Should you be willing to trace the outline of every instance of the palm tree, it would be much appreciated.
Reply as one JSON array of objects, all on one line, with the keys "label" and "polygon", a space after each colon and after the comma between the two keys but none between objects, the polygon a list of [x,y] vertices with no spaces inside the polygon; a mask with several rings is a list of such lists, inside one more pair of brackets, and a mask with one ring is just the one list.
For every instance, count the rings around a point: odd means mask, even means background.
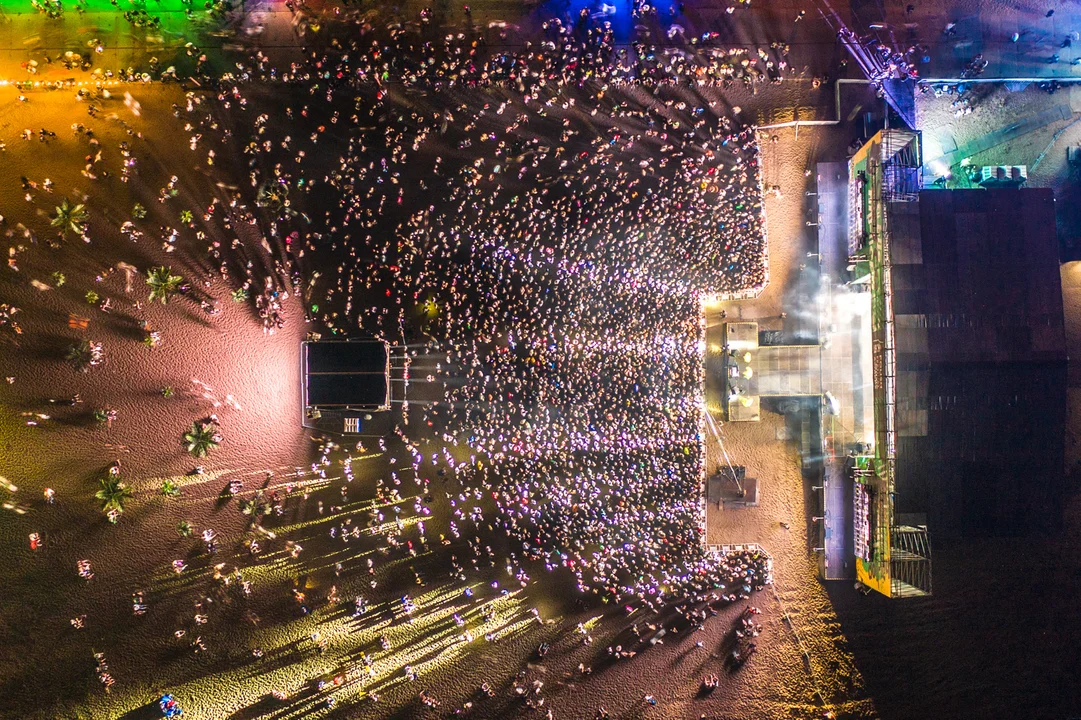
[{"label": "palm tree", "polygon": [[187,450],[196,457],[205,457],[210,450],[218,446],[223,439],[214,423],[197,421],[192,424],[192,429],[185,433],[183,437],[187,445]]},{"label": "palm tree", "polygon": [[250,516],[253,522],[257,522],[260,517],[268,515],[272,512],[272,506],[265,498],[262,490],[258,490],[254,496],[250,499],[241,499],[239,502],[239,508],[242,514]]},{"label": "palm tree", "polygon": [[190,522],[186,521],[180,521],[177,525],[176,529],[178,534],[183,537],[190,537],[193,532],[193,527]]},{"label": "palm tree", "polygon": [[77,369],[84,371],[89,367],[100,364],[103,360],[103,351],[101,343],[86,340],[70,345],[65,354],[65,358],[74,363]]},{"label": "palm tree", "polygon": [[65,353],[65,358],[75,364],[78,369],[83,369],[89,364],[90,348],[88,341],[83,340],[68,347]]},{"label": "palm tree", "polygon": [[290,206],[289,195],[289,186],[281,182],[264,182],[260,187],[257,194],[256,205],[271,210],[278,216],[296,216],[297,212]]},{"label": "palm tree", "polygon": [[181,487],[174,481],[166,478],[162,483],[161,491],[163,496],[170,497],[179,497],[181,494]]},{"label": "palm tree", "polygon": [[55,207],[56,212],[51,221],[51,225],[60,229],[62,235],[66,237],[69,232],[74,232],[81,235],[85,231],[88,220],[88,212],[83,204],[71,205],[66,197],[60,206]]},{"label": "palm tree", "polygon": [[166,304],[170,295],[178,291],[184,279],[180,276],[171,275],[171,268],[160,266],[148,271],[146,283],[150,288],[149,301],[161,300],[162,304]]},{"label": "palm tree", "polygon": [[96,492],[95,497],[102,502],[102,510],[107,513],[111,511],[118,514],[123,512],[125,501],[132,496],[131,490],[114,474],[100,479],[100,489]]}]

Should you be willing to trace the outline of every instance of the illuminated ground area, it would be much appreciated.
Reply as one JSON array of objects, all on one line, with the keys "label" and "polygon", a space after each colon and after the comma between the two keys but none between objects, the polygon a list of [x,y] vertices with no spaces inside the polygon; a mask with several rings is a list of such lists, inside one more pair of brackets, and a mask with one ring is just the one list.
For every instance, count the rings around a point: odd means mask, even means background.
[{"label": "illuminated ground area", "polygon": [[206,55],[206,68],[220,74],[226,66],[223,50],[245,57],[248,52],[237,42],[259,40],[270,46],[296,45],[296,39],[290,29],[290,20],[277,17],[285,8],[272,2],[252,2],[244,8],[231,9],[221,4],[208,6],[203,2],[185,4],[177,0],[144,3],[123,0],[115,5],[105,0],[63,4],[64,12],[57,15],[55,5],[41,4],[41,12],[29,2],[0,2],[0,82],[44,82],[68,80],[80,75],[81,66],[111,77],[129,68],[155,75],[172,67],[182,78],[197,70],[200,55]]},{"label": "illuminated ground area", "polygon": [[[156,15],[183,14],[185,9],[189,8],[193,5],[179,0],[158,0],[147,3],[126,3],[121,7],[107,0],[84,0],[77,3],[67,3],[67,10],[74,14],[79,13],[75,8],[80,8],[85,12],[101,12],[119,14],[129,9],[142,8]],[[3,11],[7,14],[18,14],[27,13],[38,14],[42,12],[36,6],[48,7],[49,3],[34,3],[27,0],[7,0],[2,4]]]}]

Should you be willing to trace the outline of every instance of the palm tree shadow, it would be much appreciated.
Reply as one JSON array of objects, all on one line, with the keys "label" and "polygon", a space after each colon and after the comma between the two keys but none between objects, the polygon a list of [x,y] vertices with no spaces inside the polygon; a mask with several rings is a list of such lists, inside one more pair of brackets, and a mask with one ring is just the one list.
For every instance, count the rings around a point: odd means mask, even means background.
[{"label": "palm tree shadow", "polygon": [[254,703],[235,712],[229,715],[225,720],[255,720],[273,711],[282,707],[283,703],[277,700],[269,694],[262,697]]},{"label": "palm tree shadow", "polygon": [[146,336],[146,332],[143,328],[142,321],[127,313],[110,313],[105,316],[104,325],[118,335],[126,339],[141,342]]},{"label": "palm tree shadow", "polygon": [[129,711],[120,716],[117,720],[158,720],[163,716],[156,700],[152,700],[142,706]]},{"label": "palm tree shadow", "polygon": [[86,427],[94,425],[98,423],[92,411],[88,410],[62,416],[52,418],[53,422],[59,425],[75,427]]}]

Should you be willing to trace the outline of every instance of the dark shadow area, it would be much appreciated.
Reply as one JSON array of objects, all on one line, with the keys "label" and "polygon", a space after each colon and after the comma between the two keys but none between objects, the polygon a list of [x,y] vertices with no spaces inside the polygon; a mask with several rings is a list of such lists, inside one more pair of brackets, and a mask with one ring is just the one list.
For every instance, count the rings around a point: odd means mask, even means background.
[{"label": "dark shadow area", "polygon": [[157,701],[153,700],[145,705],[127,712],[120,716],[118,720],[160,720],[162,714]]},{"label": "dark shadow area", "polygon": [[1064,181],[1062,187],[1058,193],[1055,206],[1056,224],[1056,233],[1059,239],[1060,261],[1065,262],[1081,260],[1081,151],[1077,148],[1067,148],[1068,156],[1070,160],[1070,174],[1068,179]]},{"label": "dark shadow area", "polygon": [[1081,617],[1071,607],[1071,600],[1081,589],[1081,564],[1076,556],[1055,555],[1064,541],[1025,543],[981,540],[937,543],[934,548],[935,584],[932,597],[891,600],[872,592],[864,597],[846,583],[828,583],[827,590],[857,665],[884,720],[915,718],[1009,717],[1019,709],[1029,717],[1051,718],[1075,716],[1081,706],[1081,667],[1073,659],[1081,632]]}]

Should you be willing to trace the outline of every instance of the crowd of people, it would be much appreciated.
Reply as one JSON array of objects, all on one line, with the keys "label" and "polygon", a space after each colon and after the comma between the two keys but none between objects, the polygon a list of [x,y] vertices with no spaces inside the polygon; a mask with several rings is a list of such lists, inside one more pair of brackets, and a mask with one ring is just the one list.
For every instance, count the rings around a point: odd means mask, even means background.
[{"label": "crowd of people", "polygon": [[[700,86],[719,81],[780,79],[769,52],[709,51],[705,37],[694,53],[636,46],[634,67],[613,45],[612,30],[588,16],[552,18],[542,24],[543,42],[512,52],[487,47],[474,27],[424,42],[425,30],[391,26],[385,36],[347,12],[361,27],[346,40],[326,31],[307,65],[278,76],[267,56],[238,71],[247,79],[273,77],[302,92],[275,115],[260,112],[258,90],[236,78],[225,82],[218,99],[252,163],[251,186],[272,182],[290,196],[291,216],[279,215],[269,228],[282,250],[277,276],[303,292],[309,318],[333,334],[370,334],[441,359],[426,378],[413,378],[400,433],[413,450],[414,477],[427,488],[429,468],[437,464],[455,480],[448,531],[456,540],[490,524],[521,543],[522,558],[572,570],[582,591],[659,609],[663,592],[723,572],[702,550],[703,379],[701,305],[704,294],[742,291],[765,283],[764,237],[756,135],[720,97],[705,94]],[[198,121],[201,145],[220,120],[198,102],[188,103],[188,115]],[[338,157],[337,167],[321,167],[315,155]],[[524,585],[524,561],[513,573]]]},{"label": "crowd of people", "polygon": [[[195,93],[177,113],[190,124],[193,148],[235,139],[250,162],[250,187],[290,200],[261,205],[272,217],[263,227],[276,255],[272,269],[232,262],[223,250],[207,248],[223,275],[247,288],[282,287],[301,296],[313,331],[326,335],[372,335],[392,342],[414,366],[396,432],[411,460],[376,482],[376,506],[365,523],[387,545],[387,559],[366,560],[371,593],[382,592],[375,579],[382,565],[450,544],[452,575],[460,580],[505,565],[504,590],[528,586],[538,568],[571,573],[583,594],[662,616],[675,605],[683,623],[702,624],[716,605],[745,598],[771,581],[764,554],[717,555],[704,549],[702,300],[706,294],[746,291],[766,282],[757,134],[711,84],[778,80],[780,46],[749,55],[741,50],[692,54],[638,46],[634,67],[612,45],[611,31],[587,17],[549,20],[542,29],[547,43],[517,54],[496,52],[468,32],[447,36],[444,43],[422,42],[417,32],[392,30],[383,40],[323,38],[325,47],[281,74],[263,54],[222,83],[216,107]],[[328,442],[312,472],[324,474],[338,454],[348,480],[354,448]],[[332,539],[355,540],[365,521],[348,517],[329,528]],[[279,80],[288,100],[257,82]],[[351,600],[363,617],[366,595]],[[432,513],[444,501],[445,518]]]},{"label": "crowd of people", "polygon": [[[287,299],[300,297],[313,334],[386,338],[418,368],[396,402],[397,437],[377,441],[379,452],[400,441],[409,457],[376,482],[376,502],[362,514],[347,509],[348,486],[326,506],[330,539],[345,543],[375,534],[384,553],[366,558],[371,594],[383,593],[376,574],[390,563],[445,545],[459,580],[502,562],[510,579],[491,587],[525,588],[538,568],[571,573],[581,593],[658,615],[675,611],[685,623],[701,625],[717,603],[745,598],[770,582],[767,557],[752,550],[720,555],[704,549],[703,306],[704,296],[759,288],[767,279],[757,136],[717,87],[780,81],[788,47],[780,44],[754,51],[721,47],[715,34],[658,46],[643,38],[617,49],[612,29],[588,14],[549,18],[534,39],[507,51],[471,25],[435,40],[430,28],[373,30],[364,15],[350,11],[320,36],[304,62],[279,70],[264,53],[173,107],[199,163],[223,171],[213,201],[182,219],[205,248],[208,272],[185,291],[197,301],[216,274],[234,289],[233,300],[253,302],[268,334],[285,326]],[[321,458],[296,476],[325,478],[335,460],[351,482],[353,458],[369,449],[325,440]],[[246,515],[270,522],[301,493],[290,485],[282,495],[258,493],[241,504]],[[212,646],[204,629],[213,604],[200,597],[192,625],[175,631],[198,654]],[[282,542],[291,561],[301,558],[301,545],[268,533],[250,539],[244,563]],[[366,617],[369,602],[361,595],[339,599],[337,581],[325,600]],[[160,189],[160,204],[195,194],[174,176]],[[135,213],[120,231],[133,240],[153,234]],[[317,607],[307,588],[292,590],[299,615]],[[162,251],[178,250],[180,230],[161,226]],[[221,550],[213,529],[201,532],[208,558]],[[123,144],[124,167],[137,174],[136,152]],[[79,141],[98,141],[78,122],[71,127]],[[396,619],[408,623],[412,604],[407,594]],[[226,587],[234,576],[217,565],[214,579]],[[140,593],[133,605],[138,616],[149,607]],[[16,330],[12,307],[0,323]],[[227,182],[238,167],[244,189]],[[206,297],[202,309],[213,316],[218,306]],[[646,21],[653,10],[640,3],[637,12]],[[252,592],[236,569],[236,586]],[[87,113],[98,121],[93,97]]]},{"label": "crowd of people", "polygon": [[[529,94],[550,86],[575,85],[590,81],[647,85],[668,83],[729,86],[734,81],[749,86],[759,82],[780,82],[788,65],[788,45],[778,42],[766,47],[731,46],[714,28],[697,34],[672,21],[674,8],[659,23],[657,7],[638,0],[634,5],[635,37],[618,38],[608,14],[591,12],[588,8],[547,17],[538,26],[492,21],[485,27],[474,23],[466,5],[466,22],[458,28],[440,27],[430,9],[422,12],[418,23],[396,15],[384,28],[369,10],[356,9],[330,14],[310,8],[303,0],[289,3],[298,33],[323,48],[315,68],[327,84],[356,82],[397,82],[434,88],[505,85]],[[316,34],[308,30],[314,25],[321,29]]]}]

